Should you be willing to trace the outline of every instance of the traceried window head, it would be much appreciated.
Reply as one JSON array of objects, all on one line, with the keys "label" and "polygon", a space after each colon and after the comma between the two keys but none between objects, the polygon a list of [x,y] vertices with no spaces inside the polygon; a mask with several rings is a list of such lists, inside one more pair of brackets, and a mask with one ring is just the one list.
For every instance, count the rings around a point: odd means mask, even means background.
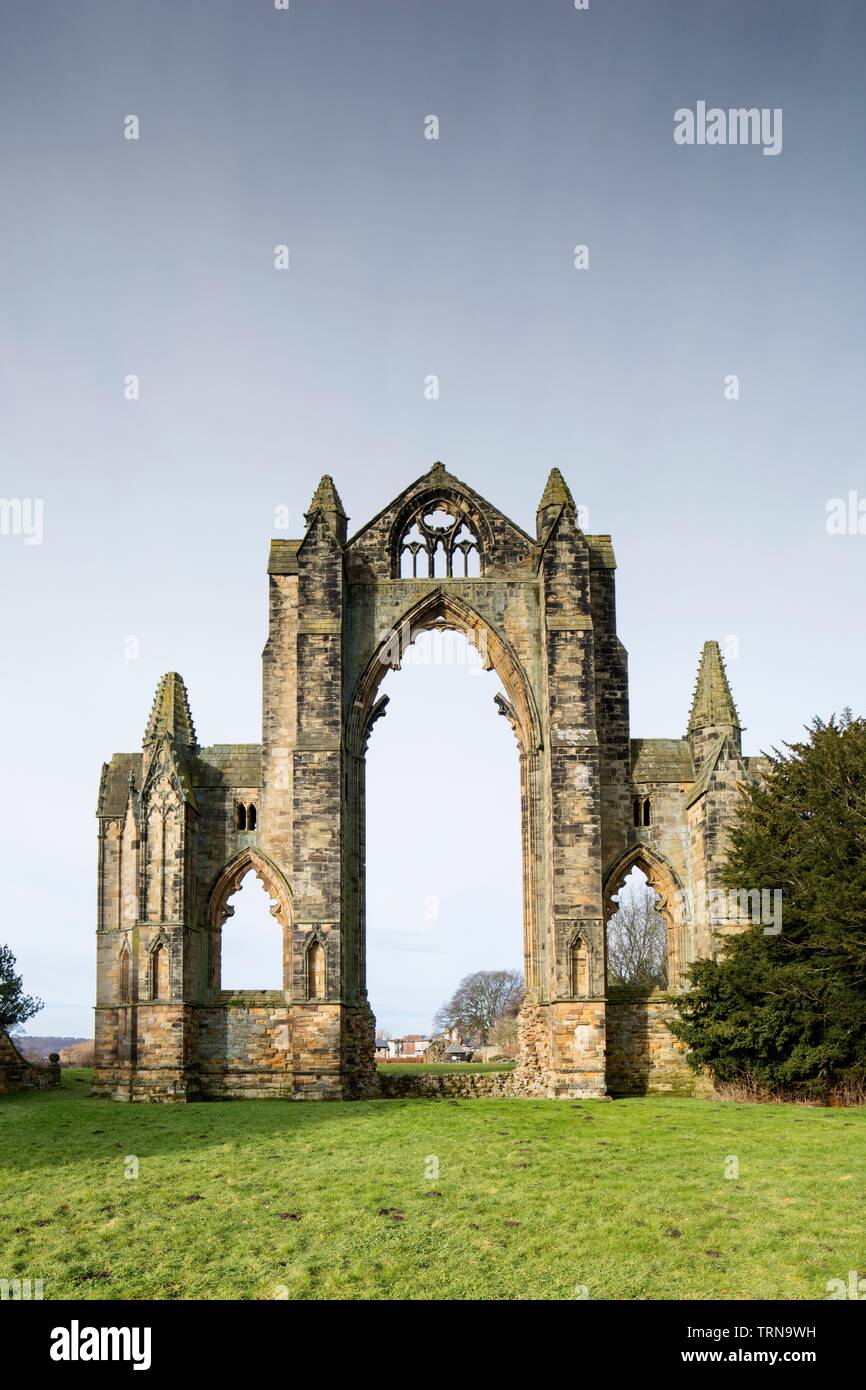
[{"label": "traceried window head", "polygon": [[478,531],[463,505],[455,499],[427,500],[410,518],[399,541],[399,573],[401,578],[477,578],[481,572],[481,549]]}]

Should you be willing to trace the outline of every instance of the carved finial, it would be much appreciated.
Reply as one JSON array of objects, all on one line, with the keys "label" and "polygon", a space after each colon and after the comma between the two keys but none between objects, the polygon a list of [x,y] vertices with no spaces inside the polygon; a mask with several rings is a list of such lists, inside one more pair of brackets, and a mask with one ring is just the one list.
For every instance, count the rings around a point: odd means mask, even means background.
[{"label": "carved finial", "polygon": [[193,748],[197,746],[196,734],[191,715],[186,687],[181,676],[174,671],[163,676],[158,685],[144,739],[145,746],[154,741],[163,733],[169,733],[177,743]]},{"label": "carved finial", "polygon": [[567,507],[574,514],[575,504],[569,488],[558,468],[552,468],[549,474],[545,488],[537,510],[537,537],[541,539],[556,519],[563,507]]},{"label": "carved finial", "polygon": [[741,729],[738,713],[732,696],[718,642],[709,640],[704,644],[688,726],[688,733],[692,734],[705,729]]},{"label": "carved finial", "polygon": [[347,537],[347,516],[331,475],[323,475],[319,483],[305,518],[309,526],[317,511],[321,511],[327,523],[341,544],[345,544]]}]

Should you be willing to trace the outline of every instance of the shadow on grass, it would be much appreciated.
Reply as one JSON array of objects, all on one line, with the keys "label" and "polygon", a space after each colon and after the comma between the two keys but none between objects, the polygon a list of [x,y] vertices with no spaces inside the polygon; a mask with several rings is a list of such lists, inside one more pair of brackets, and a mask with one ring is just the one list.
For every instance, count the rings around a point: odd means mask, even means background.
[{"label": "shadow on grass", "polygon": [[230,1144],[240,1149],[289,1136],[301,1142],[308,1140],[332,1144],[335,1135],[355,1133],[361,1125],[388,1132],[400,1111],[431,1107],[465,1122],[467,1109],[480,1112],[488,1106],[557,1107],[559,1102],[510,1099],[413,1097],[363,1101],[240,1100],[169,1103],[125,1103],[90,1096],[91,1073],[84,1069],[65,1069],[60,1090],[0,1097],[0,1168],[21,1172],[72,1163],[134,1153],[165,1157]]}]

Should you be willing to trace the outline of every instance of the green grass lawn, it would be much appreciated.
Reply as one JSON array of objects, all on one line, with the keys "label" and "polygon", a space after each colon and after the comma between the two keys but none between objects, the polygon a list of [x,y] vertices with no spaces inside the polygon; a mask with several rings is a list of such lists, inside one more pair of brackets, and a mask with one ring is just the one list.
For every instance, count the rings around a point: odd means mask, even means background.
[{"label": "green grass lawn", "polygon": [[[866,1111],[657,1099],[594,1103],[505,1100],[393,1100],[361,1103],[241,1102],[163,1106],[124,1105],[89,1098],[87,1073],[64,1073],[63,1091],[0,1099],[0,1278],[44,1278],[44,1298],[568,1299],[584,1284],[592,1298],[824,1298],[828,1279],[866,1272],[863,1201],[866,1154]],[[738,1158],[739,1179],[725,1179],[726,1159]],[[138,1178],[124,1177],[130,1155],[138,1159]]]},{"label": "green grass lawn", "polygon": [[415,1063],[379,1062],[378,1069],[390,1074],[407,1074],[405,1073],[443,1075],[457,1072],[464,1073],[508,1072],[514,1069],[514,1062],[464,1063]]}]

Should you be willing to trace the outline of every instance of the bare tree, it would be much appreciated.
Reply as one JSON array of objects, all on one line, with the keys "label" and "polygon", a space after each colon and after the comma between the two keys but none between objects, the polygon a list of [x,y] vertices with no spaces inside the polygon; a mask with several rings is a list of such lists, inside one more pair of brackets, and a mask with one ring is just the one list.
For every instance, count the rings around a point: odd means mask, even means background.
[{"label": "bare tree", "polygon": [[666,925],[664,919],[656,910],[657,895],[642,875],[629,875],[617,897],[618,909],[607,924],[608,977],[611,983],[642,986],[648,988],[666,988],[668,983]]},{"label": "bare tree", "polygon": [[523,998],[524,984],[522,972],[515,970],[477,971],[463,978],[451,999],[438,1010],[434,1018],[434,1027],[445,1032],[455,1027],[468,1036],[478,1035],[485,1046],[498,1019],[518,1014]]}]

